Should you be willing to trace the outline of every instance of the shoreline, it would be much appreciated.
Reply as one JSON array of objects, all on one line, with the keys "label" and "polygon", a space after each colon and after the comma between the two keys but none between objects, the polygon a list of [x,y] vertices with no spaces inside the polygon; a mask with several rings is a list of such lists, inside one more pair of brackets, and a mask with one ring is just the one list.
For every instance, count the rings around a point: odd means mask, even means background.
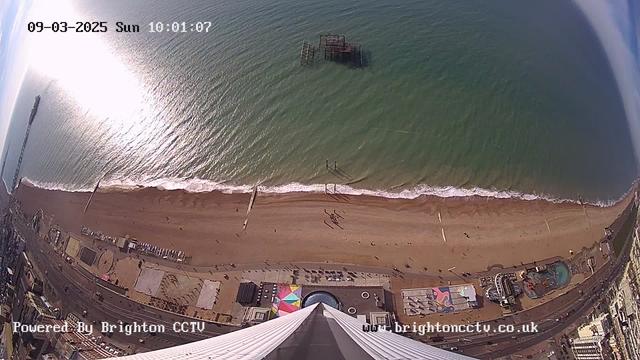
[{"label": "shoreline", "polygon": [[[584,247],[589,248],[603,237],[603,227],[611,225],[632,198],[631,194],[611,207],[583,206],[573,203],[554,203],[543,200],[496,199],[480,197],[450,198],[427,196],[414,199],[390,199],[364,195],[355,196],[301,193],[258,195],[250,214],[247,228],[242,230],[251,193],[224,194],[220,192],[190,193],[183,190],[135,189],[124,191],[98,190],[87,213],[82,212],[91,193],[87,192],[66,192],[36,188],[23,183],[16,191],[24,212],[33,213],[42,207],[45,215],[43,226],[58,224],[64,231],[78,234],[83,226],[113,236],[129,235],[149,244],[183,251],[193,257],[190,266],[212,266],[222,264],[251,264],[280,261],[345,263],[388,268],[404,268],[407,263],[416,271],[426,268],[425,274],[439,275],[441,270],[456,266],[459,272],[479,272],[498,265],[505,267],[556,257],[569,257],[569,249],[577,253]],[[332,223],[328,213],[340,214],[339,227]]]},{"label": "shoreline", "polygon": [[[529,201],[543,200],[554,203],[569,203],[580,204],[580,199],[562,198],[546,194],[524,193],[517,191],[489,189],[476,187],[470,188],[462,188],[454,186],[439,187],[435,186],[419,185],[409,189],[403,189],[399,191],[363,189],[353,187],[349,184],[304,184],[296,182],[292,182],[282,185],[266,186],[257,184],[260,193],[264,195],[311,194],[320,194],[333,193],[335,185],[338,195],[376,197],[386,199],[403,199],[412,200],[426,197],[449,198],[465,198],[510,199]],[[191,179],[163,178],[147,182],[141,181],[115,181],[102,178],[99,191],[104,192],[122,192],[147,189],[155,189],[163,191],[182,191],[195,194],[217,192],[225,194],[243,194],[252,193],[254,185],[233,185],[195,178]],[[29,186],[49,190],[84,193],[93,191],[95,184],[87,187],[63,185],[56,183],[41,182],[32,180],[25,177],[20,181]],[[597,200],[593,201],[583,200],[582,203],[601,207],[613,206],[627,197],[636,185],[638,180],[630,184],[630,189],[617,199]]]}]

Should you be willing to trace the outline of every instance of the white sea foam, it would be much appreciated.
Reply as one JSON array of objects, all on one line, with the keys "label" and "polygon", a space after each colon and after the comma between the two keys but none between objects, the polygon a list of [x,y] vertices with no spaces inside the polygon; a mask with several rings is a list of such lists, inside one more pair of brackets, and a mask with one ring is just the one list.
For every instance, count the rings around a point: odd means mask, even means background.
[{"label": "white sea foam", "polygon": [[[485,189],[476,187],[472,188],[462,188],[450,186],[444,187],[436,187],[424,185],[420,185],[413,188],[395,191],[381,190],[373,190],[356,188],[346,185],[336,185],[336,190],[339,194],[350,195],[363,195],[397,199],[413,199],[423,196],[435,196],[445,198],[479,197],[503,199],[518,199],[527,201],[544,200],[556,203],[579,203],[574,199],[563,199],[544,194],[530,194],[507,190]],[[162,178],[160,179],[142,182],[133,179],[127,180],[104,179],[100,185],[100,189],[117,190],[127,190],[143,188],[155,188],[163,190],[183,190],[194,193],[217,191],[227,194],[238,193],[251,193],[253,185],[233,185],[220,183],[209,180],[194,178],[190,179],[170,178]],[[304,184],[293,182],[288,184],[273,186],[259,186],[260,194],[311,193],[325,193],[325,184]],[[93,191],[93,186],[72,186],[64,184],[35,181],[24,177],[23,182],[32,186],[52,190],[59,190],[73,192],[88,192]],[[628,193],[616,200],[584,201],[590,204],[603,207],[610,206],[625,198]],[[333,185],[329,185],[329,192],[333,193]]]}]

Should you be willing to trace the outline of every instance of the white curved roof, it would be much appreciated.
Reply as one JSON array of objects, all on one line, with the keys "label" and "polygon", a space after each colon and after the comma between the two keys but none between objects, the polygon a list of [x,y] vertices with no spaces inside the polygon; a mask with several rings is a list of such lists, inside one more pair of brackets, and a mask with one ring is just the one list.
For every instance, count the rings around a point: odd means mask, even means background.
[{"label": "white curved roof", "polygon": [[318,306],[322,306],[324,318],[335,321],[344,332],[333,334],[344,337],[345,332],[371,359],[457,359],[462,360],[471,358],[455,353],[443,350],[387,331],[371,332],[363,332],[363,322],[336,309],[324,305],[314,304],[314,305],[264,323],[208,339],[170,348],[133,355],[117,359],[140,360],[169,359],[263,359],[279,347],[285,340],[291,336]]}]

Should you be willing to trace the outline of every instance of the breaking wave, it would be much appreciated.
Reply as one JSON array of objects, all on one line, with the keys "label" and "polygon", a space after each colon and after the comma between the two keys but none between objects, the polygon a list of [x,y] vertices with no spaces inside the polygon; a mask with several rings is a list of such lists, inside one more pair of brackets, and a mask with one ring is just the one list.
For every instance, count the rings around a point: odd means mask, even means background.
[{"label": "breaking wave", "polygon": [[[434,196],[444,198],[453,198],[478,197],[502,199],[516,199],[528,201],[543,200],[555,203],[580,203],[574,199],[563,199],[543,194],[528,194],[515,191],[477,188],[462,188],[450,186],[442,187],[436,187],[424,185],[420,185],[413,188],[395,191],[362,189],[338,184],[335,189],[339,194],[356,196],[361,195],[397,199],[414,199],[424,196]],[[162,178],[155,180],[143,182],[131,180],[121,180],[105,179],[100,184],[100,190],[130,190],[148,188],[156,188],[162,190],[182,190],[193,193],[209,192],[218,191],[225,194],[242,193],[251,193],[253,185],[233,185],[195,178],[190,179],[168,178]],[[262,194],[311,193],[325,193],[325,184],[303,184],[294,182],[282,185],[272,186],[259,185],[258,190]],[[42,182],[23,177],[22,182],[35,187],[51,190],[58,190],[72,192],[88,192],[93,191],[94,186],[74,186],[65,184]],[[619,199],[613,200],[583,201],[592,205],[603,207],[611,206],[623,199],[630,193],[631,189]],[[328,189],[330,193],[334,192],[332,183]]]}]

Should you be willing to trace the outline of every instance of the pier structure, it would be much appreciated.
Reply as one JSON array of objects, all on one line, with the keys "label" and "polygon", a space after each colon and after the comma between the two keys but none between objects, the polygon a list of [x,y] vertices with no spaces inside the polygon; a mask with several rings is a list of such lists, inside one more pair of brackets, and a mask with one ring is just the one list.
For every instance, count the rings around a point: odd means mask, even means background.
[{"label": "pier structure", "polygon": [[24,139],[20,154],[17,165],[13,180],[12,186],[10,190],[12,193],[18,183],[21,164],[23,157],[24,151],[26,147],[31,127],[36,115],[41,96],[37,95],[35,99],[35,102],[32,109],[29,120],[28,125]]},{"label": "pier structure", "polygon": [[302,42],[301,57],[301,65],[309,65],[313,64],[313,62],[315,54],[315,46],[310,45],[306,40]]},{"label": "pier structure", "polygon": [[0,171],[0,180],[4,174],[4,170],[6,165],[7,157],[10,147],[10,141],[9,141],[7,146],[7,150],[6,150],[4,155],[2,164],[2,168]]},{"label": "pier structure", "polygon": [[89,207],[91,202],[94,195],[97,191],[100,185],[100,183],[104,177],[104,175],[97,183],[94,189],[90,195],[83,212],[85,212],[86,213]]},{"label": "pier structure", "polygon": [[258,185],[254,185],[251,196],[249,202],[245,220],[243,224],[243,230],[246,230],[248,223],[249,218],[249,214],[252,208],[257,197],[258,189]]},{"label": "pier structure", "polygon": [[[350,64],[354,67],[359,68],[363,67],[365,62],[362,43],[347,43],[345,35],[321,34],[318,50],[324,53],[324,59],[327,60]],[[313,64],[316,48],[305,40],[303,40],[300,58],[301,65],[309,65]]]},{"label": "pier structure", "polygon": [[361,43],[350,43],[346,42],[346,36],[344,35],[322,34],[324,35],[320,35],[320,40],[319,49],[324,52],[324,58],[327,60],[337,61],[347,63],[351,63],[356,67],[361,67],[363,64],[363,47]]},{"label": "pier structure", "polygon": [[[4,177],[4,172],[7,160],[8,152],[9,152],[11,143],[9,141],[4,155],[2,164],[2,168],[0,171],[0,182],[4,180],[3,175]],[[4,209],[5,204],[0,201],[0,209]],[[4,185],[0,183],[0,186],[4,186],[5,188],[9,185]],[[0,191],[4,191],[2,190],[0,190]],[[2,198],[1,196],[0,199]]]}]

